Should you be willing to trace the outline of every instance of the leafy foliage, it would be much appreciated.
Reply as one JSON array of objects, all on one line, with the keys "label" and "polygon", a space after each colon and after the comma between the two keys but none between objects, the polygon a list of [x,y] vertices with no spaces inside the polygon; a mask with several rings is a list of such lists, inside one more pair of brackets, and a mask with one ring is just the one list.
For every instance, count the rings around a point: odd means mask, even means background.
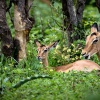
[{"label": "leafy foliage", "polygon": [[[84,47],[85,42],[85,38],[74,41],[74,43],[69,48],[67,45],[67,39],[66,31],[63,30],[63,17],[61,7],[61,3],[56,1],[53,5],[53,6],[49,7],[45,4],[44,4],[37,0],[34,1],[34,6],[32,6],[32,10],[33,9],[30,13],[35,16],[36,23],[32,29],[30,33],[30,39],[27,45],[27,60],[25,59],[22,61],[17,65],[15,65],[16,61],[12,58],[5,58],[2,54],[0,57],[0,83],[1,81],[0,88],[0,100],[17,100],[15,99],[22,100],[93,100],[99,100],[100,98],[100,94],[99,96],[100,90],[100,72],[94,71],[89,73],[81,72],[74,72],[74,71],[67,73],[58,73],[54,71],[50,70],[45,70],[42,68],[42,64],[37,60],[37,54],[36,50],[37,48],[35,44],[34,45],[34,40],[36,39],[40,40],[43,44],[48,44],[54,42],[52,41],[60,40],[60,41],[57,47],[49,52],[49,59],[48,57],[49,62],[49,66],[53,67],[62,65],[70,63],[80,59],[82,59],[81,54],[82,47]],[[81,35],[80,33],[85,33],[85,35],[88,35],[90,30],[90,26],[95,22],[100,22],[99,14],[98,13],[97,8],[93,7],[90,5],[91,6],[86,6],[84,13],[83,20],[83,25],[82,25],[80,30],[78,29],[74,29],[76,30],[75,32],[79,33]],[[11,87],[22,82],[22,80],[26,81],[27,80],[31,77],[35,77],[36,76],[48,76],[52,78],[40,78],[36,80],[32,80],[27,82],[16,89]],[[8,14],[7,15],[7,21],[11,30],[11,31],[14,36],[14,29],[12,29],[13,25],[10,20],[10,18]],[[95,62],[99,63],[96,56],[91,59],[95,61]],[[76,35],[75,33],[72,34]]]}]

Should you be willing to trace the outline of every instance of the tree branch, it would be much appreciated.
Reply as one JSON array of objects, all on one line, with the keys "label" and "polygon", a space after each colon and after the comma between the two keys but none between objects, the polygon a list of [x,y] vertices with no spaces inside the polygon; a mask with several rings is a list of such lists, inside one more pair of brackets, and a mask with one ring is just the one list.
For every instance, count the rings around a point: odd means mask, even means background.
[{"label": "tree branch", "polygon": [[83,13],[85,6],[85,4],[86,0],[78,0],[77,3],[77,8],[76,12],[77,16],[77,21],[80,22],[82,21]]},{"label": "tree branch", "polygon": [[1,44],[2,44],[1,48],[2,52],[5,56],[12,56],[13,52],[13,41],[10,29],[9,28],[6,21],[6,1],[4,0],[0,0],[0,32]]},{"label": "tree branch", "polygon": [[11,87],[14,88],[18,88],[27,82],[35,79],[43,78],[47,78],[51,79],[51,77],[46,75],[36,75],[38,76],[29,77],[25,79],[20,81],[16,84]]},{"label": "tree branch", "polygon": [[97,7],[99,11],[100,14],[100,0],[95,0],[96,2]]},{"label": "tree branch", "polygon": [[76,10],[74,6],[73,0],[67,0],[67,6],[70,18],[70,21],[73,25],[77,26],[77,21]]}]

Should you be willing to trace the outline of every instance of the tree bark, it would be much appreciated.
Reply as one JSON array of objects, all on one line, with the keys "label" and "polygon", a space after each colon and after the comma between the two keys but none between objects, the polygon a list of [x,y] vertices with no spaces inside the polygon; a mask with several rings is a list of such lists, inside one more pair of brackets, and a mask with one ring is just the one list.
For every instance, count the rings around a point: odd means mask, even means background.
[{"label": "tree bark", "polygon": [[77,3],[77,11],[76,9],[77,19],[78,23],[81,23],[83,15],[84,7],[85,9],[85,4],[86,0],[78,0]]},{"label": "tree bark", "polygon": [[75,37],[73,34],[75,31],[74,32],[74,27],[77,27],[80,22],[81,24],[84,9],[85,5],[85,0],[78,0],[77,3],[77,7],[74,6],[74,4],[73,0],[62,0],[62,7],[63,15],[65,16],[64,19],[64,27],[66,27],[68,39],[68,46],[72,45],[70,44],[74,42],[72,41],[79,39],[80,36],[81,35],[76,33]]},{"label": "tree bark", "polygon": [[97,7],[99,11],[100,14],[100,0],[95,0],[96,2]]},{"label": "tree bark", "polygon": [[62,0],[62,9],[64,16],[64,27],[66,27],[67,35],[68,39],[67,37],[68,41],[68,46],[70,46],[74,39],[73,39],[72,35],[73,31],[74,31],[73,26],[77,26],[77,21],[76,12],[73,1],[71,0]]},{"label": "tree bark", "polygon": [[29,14],[27,11],[28,11],[28,0],[15,0],[14,3],[14,21],[15,33],[14,42],[15,46],[14,44],[15,50],[15,55],[14,55],[16,60],[19,61],[25,58],[26,58],[26,44],[29,34],[30,31],[34,23],[34,19],[29,17],[28,13]]},{"label": "tree bark", "polygon": [[72,24],[70,22],[70,16],[67,5],[67,1],[66,0],[62,0],[62,9],[64,17],[63,22],[64,20],[64,30],[68,31],[67,32],[67,35],[68,39],[67,37],[68,41],[68,45],[69,47],[72,41],[71,36],[70,30],[71,32],[72,29]]},{"label": "tree bark", "polygon": [[71,23],[76,26],[77,26],[77,21],[76,10],[74,5],[73,0],[67,0],[67,4],[68,10],[70,17],[70,23]]},{"label": "tree bark", "polygon": [[13,41],[11,33],[9,28],[6,22],[6,1],[4,0],[0,0],[0,31],[1,45],[1,49],[2,53],[6,56],[12,56],[13,54]]}]

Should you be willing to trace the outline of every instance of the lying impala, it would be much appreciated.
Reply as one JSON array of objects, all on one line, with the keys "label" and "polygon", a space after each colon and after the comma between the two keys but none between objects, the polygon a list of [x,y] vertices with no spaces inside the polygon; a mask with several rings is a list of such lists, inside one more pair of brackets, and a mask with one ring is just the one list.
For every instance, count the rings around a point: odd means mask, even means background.
[{"label": "lying impala", "polygon": [[[93,62],[89,60],[80,60],[75,62],[70,64],[57,67],[54,68],[55,71],[60,72],[67,72],[72,70],[76,71],[74,70],[79,71],[88,71],[89,72],[93,70],[100,70],[100,69],[99,65],[94,62]],[[48,55],[48,51],[53,47],[57,47],[56,46],[58,43],[58,41],[55,42],[47,46],[45,45],[40,44],[40,42],[36,41],[36,44],[38,48],[37,47],[38,55],[39,56],[37,56],[39,60],[41,60],[44,67],[46,68],[48,65],[48,57],[47,59]]]},{"label": "lying impala", "polygon": [[91,27],[91,34],[87,36],[86,41],[86,45],[82,51],[82,55],[83,55],[85,59],[89,59],[92,55],[97,54],[99,60],[100,62],[100,32],[98,31],[98,27],[97,23],[94,23]]}]

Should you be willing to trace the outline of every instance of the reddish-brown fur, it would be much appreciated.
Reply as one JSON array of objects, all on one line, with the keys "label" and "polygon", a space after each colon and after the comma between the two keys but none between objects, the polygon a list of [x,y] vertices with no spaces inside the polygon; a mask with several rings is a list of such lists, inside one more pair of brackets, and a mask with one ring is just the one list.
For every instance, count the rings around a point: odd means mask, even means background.
[{"label": "reddish-brown fur", "polygon": [[99,65],[92,61],[88,60],[79,60],[75,62],[70,64],[58,67],[57,67],[54,69],[58,72],[68,72],[73,70],[76,71],[82,71],[89,72],[93,70],[100,70],[100,69]]},{"label": "reddish-brown fur", "polygon": [[[89,72],[93,70],[100,70],[100,69],[99,65],[92,61],[88,60],[79,60],[75,62],[70,64],[61,66],[55,67],[53,69],[58,72],[66,72],[74,70],[75,71],[82,71]],[[48,54],[48,49],[49,51],[51,47],[55,47],[56,46],[58,42],[57,41],[52,44],[48,46],[42,45],[37,41],[36,40],[36,44],[38,47],[37,52],[38,50],[38,59],[42,59],[40,60],[42,61],[45,68],[48,66],[48,58],[47,60]],[[47,50],[45,53],[44,50]]]},{"label": "reddish-brown fur", "polygon": [[91,28],[91,34],[87,36],[86,40],[86,44],[83,50],[82,49],[82,54],[84,57],[89,59],[92,55],[97,54],[99,61],[100,59],[100,32],[98,32],[98,28],[97,23],[94,23]]}]

